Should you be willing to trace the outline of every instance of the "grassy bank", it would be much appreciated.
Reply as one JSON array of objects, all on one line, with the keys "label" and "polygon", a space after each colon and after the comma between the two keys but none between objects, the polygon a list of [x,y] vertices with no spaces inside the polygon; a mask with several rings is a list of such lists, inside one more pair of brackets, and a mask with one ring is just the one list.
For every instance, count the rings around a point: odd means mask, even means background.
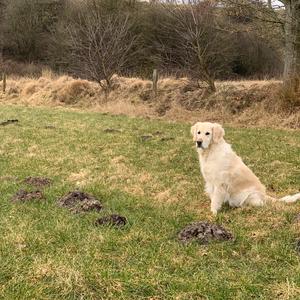
[{"label": "grassy bank", "polygon": [[276,80],[246,81],[222,81],[216,83],[217,91],[213,94],[209,94],[205,87],[200,88],[186,78],[161,78],[158,83],[158,93],[155,98],[152,91],[152,82],[138,78],[114,77],[114,88],[107,96],[97,83],[80,79],[76,79],[65,75],[57,75],[45,70],[40,78],[20,77],[8,77],[6,93],[0,92],[0,103],[22,105],[50,107],[63,107],[98,112],[106,112],[114,114],[122,114],[183,122],[200,120],[215,121],[235,126],[285,128],[300,129],[300,112],[298,102],[298,94],[287,89],[283,91],[281,81]]},{"label": "grassy bank", "polygon": [[[0,208],[0,297],[4,299],[251,299],[298,299],[300,295],[300,270],[299,257],[295,249],[295,241],[299,237],[299,225],[293,220],[299,212],[300,202],[292,205],[272,204],[263,208],[224,209],[216,220],[210,215],[208,198],[204,195],[197,157],[190,135],[188,124],[135,118],[90,112],[73,112],[60,109],[32,108],[2,105],[0,109],[0,120],[19,119],[18,123],[1,127],[0,162],[1,191]],[[226,138],[237,152],[261,179],[271,193],[279,196],[299,191],[300,185],[300,131],[260,129],[226,128]],[[195,244],[184,246],[177,242],[176,235],[186,224],[198,220],[207,220],[217,222],[230,230],[236,236],[234,241],[203,246]],[[75,215],[56,205],[56,199],[68,192],[77,188],[90,193],[99,198],[105,207],[104,212]],[[22,203],[12,203],[11,198],[20,188],[28,188],[21,182],[27,176],[44,176],[52,179],[54,183],[45,189],[45,200]],[[97,217],[112,212],[127,216],[129,222],[123,230],[93,226]]]}]

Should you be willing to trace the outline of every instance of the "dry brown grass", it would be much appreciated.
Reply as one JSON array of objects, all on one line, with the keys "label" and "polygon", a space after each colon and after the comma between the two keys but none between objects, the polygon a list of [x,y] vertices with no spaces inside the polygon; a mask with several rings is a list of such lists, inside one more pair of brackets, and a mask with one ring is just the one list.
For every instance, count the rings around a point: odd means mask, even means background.
[{"label": "dry brown grass", "polygon": [[9,60],[5,60],[1,65],[1,68],[7,75],[12,76],[19,76],[17,77],[23,76],[34,77],[38,77],[42,75],[44,69],[48,69],[44,66],[39,64],[33,63],[27,63],[19,62],[12,60],[7,59]]},{"label": "dry brown grass", "polygon": [[107,96],[97,83],[79,79],[75,79],[69,76],[57,76],[48,69],[44,69],[40,78],[22,77],[18,78],[8,77],[6,94],[0,94],[0,102],[37,106],[60,106],[78,109],[85,109],[116,114],[124,114],[132,116],[140,116],[156,118],[164,118],[179,121],[193,122],[197,120],[207,120],[242,126],[261,126],[295,128],[300,128],[300,109],[288,110],[282,109],[282,97],[280,98],[281,81],[276,80],[249,81],[225,81],[216,83],[217,91],[214,95],[208,95],[205,88],[200,89],[185,78],[178,79],[172,78],[162,78],[159,82],[158,96],[155,98],[152,92],[152,85],[151,81],[134,78],[129,78],[114,76],[115,89]]},{"label": "dry brown grass", "polygon": [[288,84],[279,86],[277,94],[278,100],[279,109],[291,112],[293,112],[295,108],[296,108],[300,109],[300,78],[296,78],[293,80]]}]

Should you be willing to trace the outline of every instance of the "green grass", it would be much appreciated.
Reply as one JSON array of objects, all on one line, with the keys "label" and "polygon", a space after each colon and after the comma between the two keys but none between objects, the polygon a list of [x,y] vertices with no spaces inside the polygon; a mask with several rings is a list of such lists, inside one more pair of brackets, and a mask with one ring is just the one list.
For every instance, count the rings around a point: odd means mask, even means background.
[{"label": "green grass", "polygon": [[[295,239],[300,238],[299,227],[292,219],[300,210],[300,203],[290,205],[274,204],[261,208],[225,209],[214,220],[209,211],[209,199],[203,194],[203,183],[199,169],[197,155],[192,142],[188,124],[173,123],[93,113],[64,111],[57,109],[29,108],[1,105],[0,120],[19,118],[19,124],[0,127],[0,168],[1,190],[0,215],[0,299],[7,299],[300,299],[300,269],[299,258],[294,245]],[[226,137],[236,151],[261,179],[265,185],[279,196],[300,191],[300,132],[264,129],[244,129],[226,128]],[[235,241],[204,246],[196,244],[185,246],[177,242],[176,235],[187,223],[199,220],[207,220],[220,223],[234,233]],[[56,205],[56,200],[67,192],[77,187],[100,198],[106,209],[102,212],[74,215]],[[26,187],[20,181],[28,176],[45,176],[54,179],[54,184],[45,189],[46,201],[21,203],[12,203],[11,198],[18,189]],[[129,223],[123,230],[104,227],[95,227],[93,223],[98,216],[113,212],[127,216]],[[140,136],[157,133],[153,139],[143,141]],[[105,133],[106,128],[120,129],[121,133]],[[162,137],[174,137],[174,140],[161,141]],[[44,128],[52,124],[55,128]]]}]

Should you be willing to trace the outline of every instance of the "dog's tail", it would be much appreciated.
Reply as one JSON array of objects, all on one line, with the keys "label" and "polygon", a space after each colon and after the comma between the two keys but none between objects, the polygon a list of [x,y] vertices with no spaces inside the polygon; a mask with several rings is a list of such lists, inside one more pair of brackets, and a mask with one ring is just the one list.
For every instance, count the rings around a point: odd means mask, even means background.
[{"label": "dog's tail", "polygon": [[279,199],[277,200],[288,203],[293,203],[297,201],[298,200],[300,200],[300,193],[296,193],[298,194],[290,195],[286,196]]},{"label": "dog's tail", "polygon": [[286,196],[278,199],[268,195],[268,197],[267,195],[268,200],[275,201],[279,201],[287,203],[293,203],[297,201],[298,200],[300,200],[300,193],[296,193],[298,194],[290,195]]}]

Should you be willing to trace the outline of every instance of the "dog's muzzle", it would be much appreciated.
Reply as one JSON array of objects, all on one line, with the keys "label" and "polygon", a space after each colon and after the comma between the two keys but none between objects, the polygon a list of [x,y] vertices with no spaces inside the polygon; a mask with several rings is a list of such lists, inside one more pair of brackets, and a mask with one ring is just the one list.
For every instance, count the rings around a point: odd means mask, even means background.
[{"label": "dog's muzzle", "polygon": [[202,141],[198,141],[196,142],[197,144],[197,148],[202,148]]}]

